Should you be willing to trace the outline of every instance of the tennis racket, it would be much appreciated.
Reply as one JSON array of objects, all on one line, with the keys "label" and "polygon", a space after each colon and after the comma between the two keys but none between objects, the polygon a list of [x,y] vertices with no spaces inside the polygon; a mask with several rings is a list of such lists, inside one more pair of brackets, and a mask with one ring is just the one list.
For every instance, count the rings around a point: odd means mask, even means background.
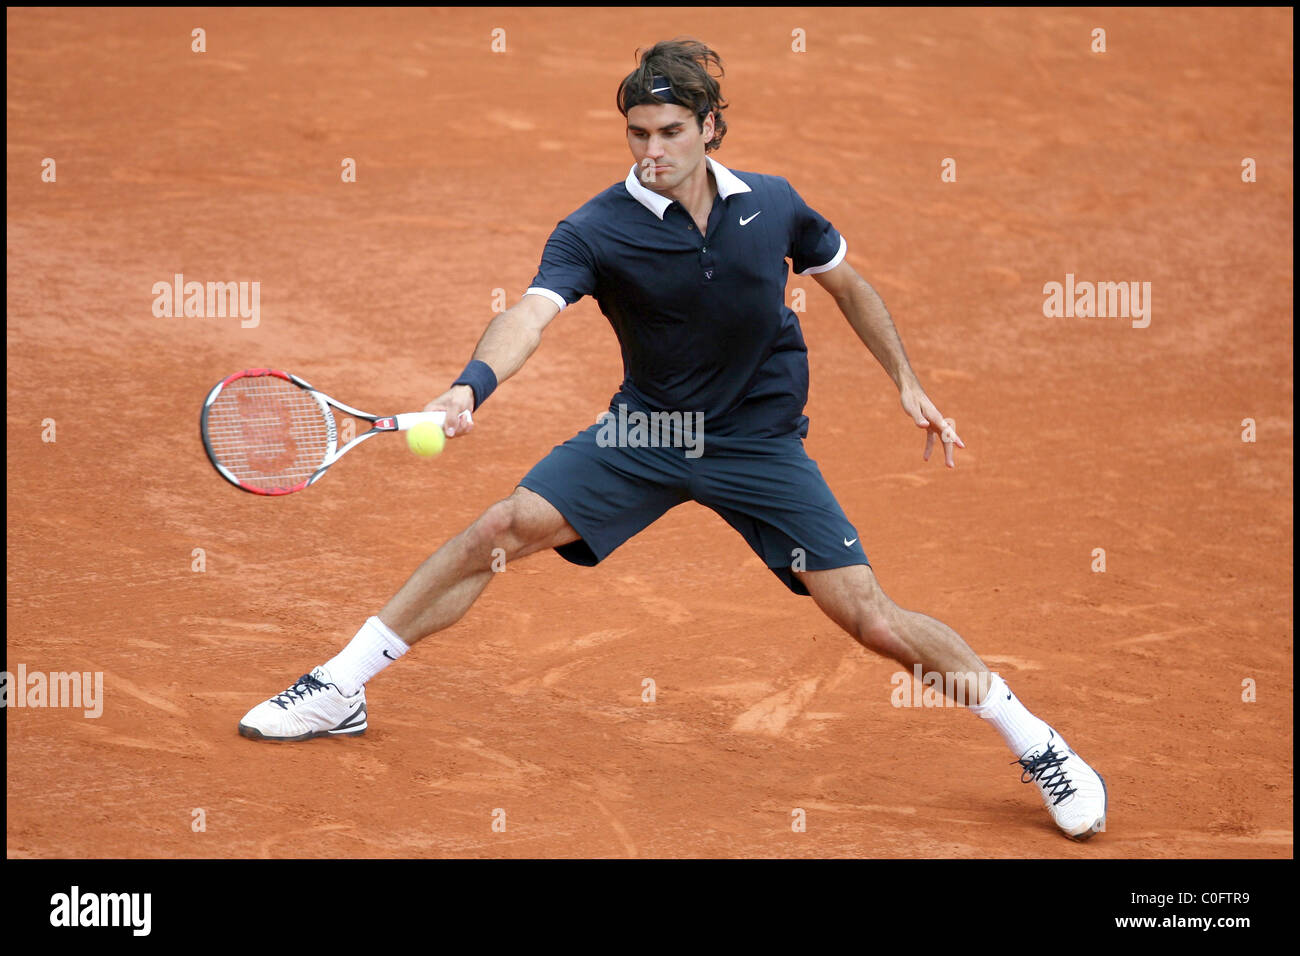
[{"label": "tennis racket", "polygon": [[[425,421],[443,426],[446,414],[441,411],[378,416],[355,409],[319,391],[298,376],[278,370],[263,368],[244,370],[228,376],[210,390],[201,411],[201,435],[208,458],[221,476],[241,490],[260,495],[279,496],[301,491],[315,483],[348,451],[379,433],[404,431]],[[334,409],[372,425],[338,448],[339,429]]]}]

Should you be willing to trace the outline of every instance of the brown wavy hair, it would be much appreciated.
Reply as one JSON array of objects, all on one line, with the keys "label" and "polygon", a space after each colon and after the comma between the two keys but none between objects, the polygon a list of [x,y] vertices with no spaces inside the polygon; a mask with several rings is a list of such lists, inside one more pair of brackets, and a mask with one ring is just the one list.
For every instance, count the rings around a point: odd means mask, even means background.
[{"label": "brown wavy hair", "polygon": [[699,41],[689,38],[660,41],[647,50],[641,48],[635,55],[639,60],[638,66],[620,82],[616,96],[616,105],[625,118],[631,108],[638,105],[651,105],[667,102],[650,92],[654,75],[662,75],[669,80],[674,96],[695,113],[699,129],[703,129],[703,121],[711,112],[714,116],[715,134],[706,147],[706,152],[718,149],[727,130],[727,125],[722,113],[728,104],[722,98],[718,81],[725,73],[719,55]]}]

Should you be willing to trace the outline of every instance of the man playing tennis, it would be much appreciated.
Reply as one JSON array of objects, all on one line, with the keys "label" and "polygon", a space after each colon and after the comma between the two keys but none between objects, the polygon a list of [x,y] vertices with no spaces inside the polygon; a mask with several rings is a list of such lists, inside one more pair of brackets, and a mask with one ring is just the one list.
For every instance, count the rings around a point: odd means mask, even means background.
[{"label": "man playing tennis", "polygon": [[494,549],[504,549],[508,562],[550,547],[572,563],[593,566],[668,510],[691,499],[715,511],[737,530],[784,584],[814,602],[861,644],[911,669],[960,676],[944,690],[996,727],[1022,768],[1022,781],[1036,783],[1055,823],[1069,836],[1083,840],[1103,829],[1108,799],[1102,778],[1047,724],[1029,712],[956,633],[938,620],[897,607],[880,589],[859,539],[803,445],[808,378],[807,354],[797,317],[785,304],[788,258],[797,274],[814,276],[897,385],[903,409],[926,434],[924,459],[939,440],[949,468],[962,442],[921,387],[882,300],[845,260],[846,241],[780,177],[730,171],[709,156],[725,136],[718,55],[695,41],[677,40],[653,46],[619,86],[617,98],[635,163],[625,180],[605,190],[558,224],[547,241],[537,276],[518,303],[490,321],[463,376],[425,409],[447,412],[447,437],[463,436],[475,426],[459,416],[479,409],[498,383],[514,375],[539,344],[543,329],[564,307],[593,295],[619,338],[626,376],[609,409],[615,419],[656,423],[649,432],[600,422],[556,447],[528,473],[513,492],[436,551],[338,655],[247,713],[238,728],[245,737],[280,741],[362,733],[367,725],[364,684],[417,642],[459,621],[493,577]]}]

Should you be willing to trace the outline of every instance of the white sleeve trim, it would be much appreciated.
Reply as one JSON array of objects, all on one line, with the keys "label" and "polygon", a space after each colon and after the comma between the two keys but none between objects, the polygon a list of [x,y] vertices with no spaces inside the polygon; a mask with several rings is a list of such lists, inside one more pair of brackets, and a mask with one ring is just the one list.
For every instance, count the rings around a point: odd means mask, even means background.
[{"label": "white sleeve trim", "polygon": [[839,265],[846,255],[847,249],[847,242],[841,234],[841,240],[838,252],[828,263],[820,266],[811,267],[803,271],[795,274],[802,275],[814,275],[828,271]]},{"label": "white sleeve trim", "polygon": [[564,298],[558,294],[548,289],[537,287],[530,287],[525,291],[524,295],[539,295],[553,302],[561,311],[566,308],[568,304]]}]

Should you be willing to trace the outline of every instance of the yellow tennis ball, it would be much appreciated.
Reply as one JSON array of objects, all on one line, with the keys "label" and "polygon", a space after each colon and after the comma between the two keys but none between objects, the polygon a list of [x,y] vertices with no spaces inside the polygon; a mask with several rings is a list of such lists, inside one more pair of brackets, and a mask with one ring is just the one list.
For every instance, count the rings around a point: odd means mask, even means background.
[{"label": "yellow tennis ball", "polygon": [[406,431],[406,435],[408,446],[412,452],[422,457],[432,457],[438,455],[444,447],[445,437],[442,427],[431,422],[422,422]]}]

